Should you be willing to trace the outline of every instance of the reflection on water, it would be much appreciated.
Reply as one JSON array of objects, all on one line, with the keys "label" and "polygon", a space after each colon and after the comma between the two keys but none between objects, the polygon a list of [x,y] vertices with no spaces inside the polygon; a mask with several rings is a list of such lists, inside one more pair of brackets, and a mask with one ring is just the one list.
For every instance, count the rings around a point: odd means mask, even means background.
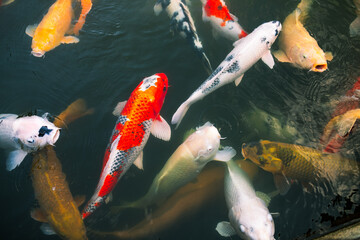
[{"label": "reflection on water", "polygon": [[[161,211],[176,211],[176,196],[190,205],[191,217],[184,217],[178,212],[181,220],[161,226],[160,230],[145,234],[147,239],[220,239],[215,229],[217,223],[227,218],[227,211],[222,193],[221,175],[207,175],[203,190],[197,189],[201,202],[194,201],[190,195],[172,195],[162,207],[147,210],[144,221],[144,211],[131,209],[117,215],[110,214],[110,206],[137,199],[146,193],[152,181],[170,156],[182,142],[185,131],[210,121],[218,128],[223,139],[221,145],[234,147],[240,154],[243,143],[259,142],[262,138],[279,143],[298,144],[295,151],[299,165],[301,161],[311,162],[316,171],[304,170],[300,176],[298,167],[284,174],[291,187],[286,194],[273,197],[269,207],[270,212],[279,212],[280,216],[275,218],[275,239],[304,239],[314,233],[324,233],[335,226],[360,217],[358,184],[359,138],[359,128],[353,128],[339,151],[339,155],[330,155],[319,152],[323,147],[319,141],[326,125],[338,110],[338,104],[354,85],[360,75],[360,37],[349,37],[349,25],[356,18],[354,2],[350,0],[315,0],[304,25],[322,48],[333,53],[334,59],[327,64],[329,69],[321,74],[294,68],[289,64],[276,61],[272,71],[260,61],[246,72],[241,84],[237,88],[232,84],[223,87],[192,106],[183,122],[177,130],[172,129],[172,139],[168,144],[151,137],[144,150],[144,172],[131,168],[113,192],[113,202],[99,209],[84,225],[95,231],[118,232],[132,232],[139,223],[146,224],[163,215]],[[25,27],[40,21],[53,2],[38,0],[17,0],[6,6],[0,7],[0,74],[0,113],[21,113],[39,109],[55,114],[64,109],[77,98],[82,97],[95,109],[95,113],[72,124],[71,128],[64,128],[54,150],[62,164],[62,169],[73,195],[84,194],[89,199],[99,179],[104,152],[116,120],[111,113],[118,102],[126,100],[135,87],[145,77],[161,71],[167,74],[170,86],[161,114],[169,122],[176,109],[208,76],[200,60],[184,38],[169,31],[169,18],[164,14],[155,17],[153,9],[156,0],[142,1],[93,1],[93,7],[79,36],[80,42],[72,45],[61,45],[46,54],[45,59],[31,56],[31,38],[25,35]],[[3,213],[4,218],[0,222],[3,235],[8,239],[60,239],[56,236],[46,236],[41,233],[39,223],[30,218],[30,211],[37,206],[29,174],[31,155],[14,172],[5,172],[6,151],[0,150],[1,161],[0,172]],[[262,23],[272,20],[283,21],[295,8],[300,1],[273,0],[269,1],[251,0],[239,1],[227,0],[226,4],[246,31],[250,32]],[[214,38],[210,24],[203,23],[201,15],[201,1],[192,1],[189,8],[205,51],[213,66],[217,66],[232,49],[231,42],[222,37]],[[254,189],[271,193],[276,187],[272,174],[259,168],[258,173],[253,179]],[[205,189],[206,183],[216,187],[212,193]],[[98,239],[95,235],[89,233],[89,239]],[[279,49],[276,41],[272,49]],[[205,168],[203,174],[211,172]]]}]

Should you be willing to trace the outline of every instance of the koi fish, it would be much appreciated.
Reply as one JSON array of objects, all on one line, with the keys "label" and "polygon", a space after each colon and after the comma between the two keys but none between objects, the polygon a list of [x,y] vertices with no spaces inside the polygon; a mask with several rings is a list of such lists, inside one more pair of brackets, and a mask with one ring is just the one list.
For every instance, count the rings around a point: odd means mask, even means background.
[{"label": "koi fish", "polygon": [[184,143],[180,145],[168,160],[162,170],[157,174],[148,191],[143,197],[138,200],[118,207],[118,210],[131,207],[134,208],[144,208],[155,203],[159,203],[182,186],[193,180],[201,171],[206,164],[213,159],[225,161],[235,156],[236,152],[232,147],[226,147],[222,150],[218,150],[220,145],[220,139],[221,137],[216,127],[214,127],[211,123],[207,122],[202,126],[196,129],[196,131],[187,138]]},{"label": "koi fish", "polygon": [[171,20],[171,29],[175,32],[177,32],[190,43],[200,58],[205,68],[209,74],[213,71],[210,62],[205,53],[201,42],[198,36],[194,23],[193,19],[187,6],[180,0],[158,0],[154,7],[154,11],[156,15],[159,15],[162,10],[166,10]]},{"label": "koi fish", "polygon": [[359,93],[360,89],[360,76],[353,86],[352,89],[348,90],[344,97],[342,98],[336,106],[331,119],[325,127],[323,135],[320,139],[321,144],[324,146],[323,149],[324,152],[335,153],[339,151],[347,139],[349,134],[355,127],[355,122],[357,118],[357,111],[350,111],[358,108],[359,106],[360,97]]},{"label": "koi fish", "polygon": [[103,161],[103,168],[98,185],[94,194],[82,212],[82,216],[84,219],[90,215],[103,204],[120,179],[126,172],[133,163],[142,170],[142,151],[151,133],[156,137],[166,141],[170,140],[171,132],[170,126],[159,114],[164,101],[168,86],[168,80],[165,74],[159,73],[144,79],[131,94],[128,101],[120,102],[115,109],[114,114],[119,116],[114,129],[105,153]]},{"label": "koi fish", "polygon": [[227,55],[225,59],[203,83],[176,111],[172,118],[172,124],[176,124],[177,128],[182,119],[191,105],[200,100],[217,89],[228,83],[235,82],[236,87],[240,84],[245,72],[251,67],[260,59],[272,69],[274,65],[274,60],[271,54],[270,49],[273,43],[281,30],[281,24],[277,21],[273,21],[262,24],[247,36],[239,40],[234,43],[234,49]]},{"label": "koi fish", "polygon": [[352,37],[360,35],[360,1],[358,0],[353,0],[353,2],[355,5],[356,10],[356,14],[357,16],[355,20],[350,24],[349,29],[350,36]]},{"label": "koi fish", "polygon": [[302,0],[296,9],[284,20],[282,32],[279,37],[279,50],[273,52],[274,56],[281,62],[288,62],[297,68],[308,69],[315,72],[322,72],[327,70],[327,61],[331,61],[333,57],[331,52],[324,52],[319,46],[317,42],[308,32],[304,27],[300,20],[305,17],[312,2],[312,0]]},{"label": "koi fish", "polygon": [[315,149],[309,147],[263,140],[258,142],[254,142],[247,144],[243,144],[242,149],[242,154],[244,158],[249,159],[266,171],[273,173],[275,185],[282,195],[286,194],[290,187],[291,180],[298,180],[305,186],[311,183],[316,183],[320,180],[326,180],[331,183],[336,191],[338,187],[341,195],[349,185],[349,180],[344,184],[347,186],[341,186],[341,179],[354,179],[358,186],[359,172],[359,167],[356,161],[342,157],[338,154],[327,154]]},{"label": "koi fish", "polygon": [[5,6],[10,4],[15,1],[13,0],[3,0],[5,1],[0,0],[0,6]]},{"label": "koi fish", "polygon": [[230,222],[225,221],[218,223],[216,229],[221,236],[230,237],[236,234],[244,239],[263,240],[275,240],[274,236],[275,229],[273,219],[264,201],[261,200],[257,195],[245,171],[243,171],[234,161],[230,160],[226,161],[227,165],[224,184],[226,202],[229,210],[229,218]]},{"label": "koi fish", "polygon": [[36,57],[42,57],[47,52],[53,49],[58,46],[62,43],[69,44],[74,43],[78,43],[79,39],[74,36],[65,36],[65,34],[69,34],[73,33],[78,34],[80,30],[85,22],[86,14],[90,11],[91,7],[91,0],[82,0],[82,11],[79,20],[73,29],[71,24],[74,14],[72,4],[72,0],[57,0],[49,9],[47,13],[43,18],[39,25],[29,25],[26,29],[26,34],[33,38],[32,43],[32,54]]},{"label": "koi fish", "polygon": [[360,117],[360,109],[354,109],[350,110],[342,115],[337,116],[331,119],[328,123],[324,129],[323,135],[320,140],[324,147],[323,151],[330,153],[335,153],[339,151],[354,127],[356,122]]},{"label": "koi fish", "polygon": [[249,34],[239,25],[237,17],[230,13],[228,9],[223,0],[202,0],[203,5],[202,18],[204,22],[210,22],[215,31],[219,32],[221,34],[225,37],[232,41],[235,41],[244,37]]},{"label": "koi fish", "polygon": [[[35,153],[33,160],[31,171],[31,177],[36,199],[38,200],[39,208],[31,211],[31,217],[36,220],[42,222],[41,229],[46,235],[57,234],[63,239],[82,240],[87,239],[85,226],[78,208],[84,201],[86,197],[82,196],[73,198],[63,172],[60,160],[57,157],[53,147],[48,146]],[[93,109],[87,109],[86,104],[81,98],[73,103],[55,119],[54,124],[58,127],[64,127],[76,119],[92,113]]]},{"label": "koi fish", "polygon": [[0,147],[6,149],[9,153],[6,163],[6,168],[9,172],[21,164],[21,163],[28,153],[36,151],[48,145],[54,145],[58,139],[60,134],[60,129],[46,119],[46,113],[43,117],[35,116],[19,116],[15,114],[0,114]]},{"label": "koi fish", "polygon": [[[225,204],[223,196],[224,188],[224,167],[216,162],[210,162],[196,178],[195,181],[190,182],[184,186],[180,188],[163,203],[156,208],[149,217],[149,216],[134,226],[126,230],[109,232],[93,232],[96,237],[101,237],[108,239],[111,237],[115,239],[141,239],[148,238],[151,236],[161,237],[161,233],[188,220],[197,215],[202,211],[207,211],[213,207],[219,207],[219,205]],[[238,165],[241,162],[241,168],[248,174],[250,179],[253,179],[256,175],[259,169],[252,162],[244,161],[236,161]]]}]

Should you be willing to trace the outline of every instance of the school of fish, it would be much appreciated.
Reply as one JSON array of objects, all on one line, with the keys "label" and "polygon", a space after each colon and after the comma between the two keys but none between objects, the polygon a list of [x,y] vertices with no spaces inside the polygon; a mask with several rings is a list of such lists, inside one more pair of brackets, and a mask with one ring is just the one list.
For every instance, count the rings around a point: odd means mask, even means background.
[{"label": "school of fish", "polygon": [[[30,216],[43,224],[39,227],[45,235],[57,234],[60,238],[72,240],[88,239],[90,231],[96,238],[137,239],[157,236],[167,229],[188,220],[206,206],[216,207],[222,202],[226,203],[229,221],[222,221],[213,227],[223,238],[236,235],[242,239],[259,240],[275,240],[276,226],[271,212],[270,197],[256,190],[255,178],[259,178],[258,167],[272,174],[274,186],[284,199],[294,184],[299,183],[305,190],[315,193],[321,183],[326,183],[339,196],[349,198],[356,196],[360,180],[360,166],[356,160],[345,157],[340,154],[350,134],[356,134],[356,123],[360,116],[359,102],[360,78],[338,103],[324,128],[317,144],[319,148],[294,144],[294,140],[304,142],[304,138],[293,125],[282,126],[279,120],[254,105],[252,112],[245,113],[254,127],[259,120],[266,130],[257,127],[257,134],[266,135],[266,131],[270,131],[272,135],[290,143],[262,140],[243,143],[240,151],[245,160],[233,161],[238,152],[230,146],[222,146],[219,141],[227,136],[220,136],[221,128],[209,122],[197,127],[174,152],[155,176],[147,192],[137,200],[119,203],[117,198],[112,209],[111,216],[121,216],[122,210],[132,211],[137,208],[154,211],[138,224],[126,230],[102,231],[87,228],[88,219],[96,220],[94,212],[101,212],[102,206],[110,201],[118,183],[127,173],[132,165],[143,171],[143,158],[149,165],[154,161],[144,156],[143,151],[151,135],[165,141],[170,141],[172,133],[171,127],[160,114],[171,82],[165,73],[156,73],[143,79],[131,93],[127,100],[118,103],[113,112],[117,119],[106,148],[98,176],[90,176],[99,180],[94,192],[80,212],[80,207],[88,196],[73,197],[54,146],[60,136],[60,130],[67,130],[67,125],[79,118],[93,113],[94,109],[88,109],[84,100],[80,99],[74,102],[53,120],[49,112],[39,117],[35,114],[0,114],[0,146],[7,156],[5,170],[12,171],[31,153],[32,161],[30,175],[38,207],[32,209]],[[192,3],[184,0],[157,0],[152,11],[157,17],[164,10],[170,19],[170,29],[186,39],[200,59],[208,78],[176,109],[170,121],[177,129],[191,106],[225,85],[234,82],[237,87],[247,71],[261,60],[272,70],[277,62],[285,62],[298,69],[320,73],[329,70],[327,63],[333,59],[333,54],[322,50],[316,40],[316,34],[309,34],[305,23],[310,17],[313,0],[301,0],[296,7],[283,21],[271,20],[260,24],[251,31],[245,31],[224,0],[201,0],[202,23],[211,27],[213,36],[219,41],[231,41],[233,48],[214,71],[205,50],[209,53],[212,49],[204,48],[191,13]],[[50,7],[38,25],[29,25],[24,32],[31,37],[31,54],[36,57],[42,57],[62,44],[80,43],[78,36],[86,23],[86,18],[93,6],[92,0],[56,0]],[[354,38],[360,35],[360,0],[353,0],[356,17],[349,26],[348,34]],[[0,1],[0,7],[9,5],[15,0]],[[278,39],[277,50],[272,50],[273,43]]]}]

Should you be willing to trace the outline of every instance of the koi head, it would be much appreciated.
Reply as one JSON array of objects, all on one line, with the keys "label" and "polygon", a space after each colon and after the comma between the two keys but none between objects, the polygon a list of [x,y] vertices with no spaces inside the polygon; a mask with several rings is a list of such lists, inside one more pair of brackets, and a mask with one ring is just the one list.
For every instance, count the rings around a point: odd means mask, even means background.
[{"label": "koi head", "polygon": [[46,119],[38,116],[28,116],[24,117],[19,117],[14,123],[13,127],[15,134],[15,139],[20,145],[22,149],[30,152],[39,150],[47,145],[54,145],[58,139],[60,134],[60,129]]},{"label": "koi head", "polygon": [[327,66],[327,60],[325,56],[325,54],[320,47],[316,44],[310,43],[312,44],[306,44],[299,46],[297,45],[292,48],[290,55],[292,60],[301,68],[306,69],[310,69],[310,71],[317,72],[323,72],[328,69]]},{"label": "koi head", "polygon": [[153,104],[154,110],[157,113],[159,113],[164,101],[167,92],[168,86],[168,80],[167,76],[163,73],[158,73],[153,75],[142,80],[140,84],[138,86],[135,91],[138,91],[140,95],[141,94],[147,95],[147,96]]},{"label": "koi head", "polygon": [[217,152],[220,145],[220,141],[221,137],[216,127],[214,127],[209,121],[202,126],[197,128],[195,132],[188,137],[185,142],[197,162],[203,163],[207,163],[209,161],[214,157]]},{"label": "koi head", "polygon": [[242,154],[244,158],[249,159],[257,165],[267,171],[272,172],[278,172],[282,169],[283,165],[282,161],[277,155],[277,150],[276,144],[269,141],[266,141],[262,140],[259,142],[253,142],[246,144],[244,143],[242,146]]},{"label": "koi head", "polygon": [[260,38],[262,43],[266,44],[268,48],[269,50],[275,41],[279,34],[282,28],[282,26],[280,22],[278,21],[272,21],[270,22],[264,23],[256,28],[252,33]]}]

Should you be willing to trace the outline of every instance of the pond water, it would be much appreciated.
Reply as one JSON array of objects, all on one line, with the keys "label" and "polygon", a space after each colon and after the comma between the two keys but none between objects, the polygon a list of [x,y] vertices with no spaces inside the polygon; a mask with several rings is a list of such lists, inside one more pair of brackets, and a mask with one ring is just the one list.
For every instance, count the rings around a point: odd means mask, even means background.
[{"label": "pond water", "polygon": [[[161,71],[168,76],[170,86],[160,114],[169,122],[177,108],[208,76],[199,59],[186,40],[170,31],[170,20],[165,12],[155,17],[153,9],[156,0],[108,1],[93,0],[93,7],[79,36],[80,42],[76,44],[61,45],[46,54],[44,58],[37,58],[31,55],[31,38],[24,33],[27,26],[40,22],[52,2],[47,0],[16,0],[12,4],[0,8],[0,112],[19,114],[37,109],[57,115],[77,98],[84,98],[96,113],[78,120],[63,130],[55,148],[73,195],[86,195],[87,201],[94,192],[101,171],[103,155],[116,120],[111,113],[118,102],[126,100],[142,79]],[[329,70],[322,73],[309,72],[275,60],[275,67],[271,70],[261,60],[247,71],[240,85],[228,84],[192,106],[178,129],[172,128],[172,139],[167,143],[151,136],[144,150],[144,172],[132,167],[113,190],[113,201],[100,209],[84,223],[87,227],[101,231],[118,231],[131,227],[144,218],[144,212],[134,210],[118,215],[109,214],[111,204],[117,205],[124,201],[134,200],[145,193],[156,175],[169,157],[181,143],[185,132],[208,121],[214,123],[224,138],[221,145],[234,147],[241,159],[241,144],[264,139],[318,148],[321,134],[334,109],[334,104],[350,89],[360,75],[360,42],[358,37],[349,37],[348,26],[356,17],[354,4],[349,0],[316,0],[305,23],[307,29],[316,39],[322,49],[333,52],[334,58],[329,64]],[[270,212],[278,212],[279,216],[275,218],[275,239],[304,239],[313,233],[325,232],[335,225],[357,217],[359,213],[359,201],[340,196],[324,185],[319,184],[316,191],[307,190],[300,183],[294,183],[287,195],[274,197],[269,207]],[[10,173],[5,170],[6,151],[0,150],[0,176],[2,215],[0,227],[3,239],[58,239],[57,236],[42,235],[39,224],[29,216],[36,203],[30,176],[31,156],[27,157],[19,167]],[[148,239],[222,239],[215,230],[217,222],[228,220],[225,202],[222,195],[218,201],[205,202],[202,210],[158,234],[149,234]],[[241,25],[250,32],[262,23],[273,20],[283,21],[287,15],[295,9],[299,1],[269,0],[226,0],[227,5],[232,13],[237,16]],[[202,21],[201,1],[192,0],[189,8],[206,53],[214,69],[232,49],[232,43],[223,37],[214,38],[209,24]],[[360,134],[355,130],[344,144],[340,154],[350,159],[359,160]],[[255,188],[270,193],[276,189],[271,174],[260,169],[253,183]],[[289,125],[293,134],[280,133],[274,130],[274,121],[284,128]],[[98,239],[90,233],[89,239]],[[278,49],[276,41],[272,49]]]}]

